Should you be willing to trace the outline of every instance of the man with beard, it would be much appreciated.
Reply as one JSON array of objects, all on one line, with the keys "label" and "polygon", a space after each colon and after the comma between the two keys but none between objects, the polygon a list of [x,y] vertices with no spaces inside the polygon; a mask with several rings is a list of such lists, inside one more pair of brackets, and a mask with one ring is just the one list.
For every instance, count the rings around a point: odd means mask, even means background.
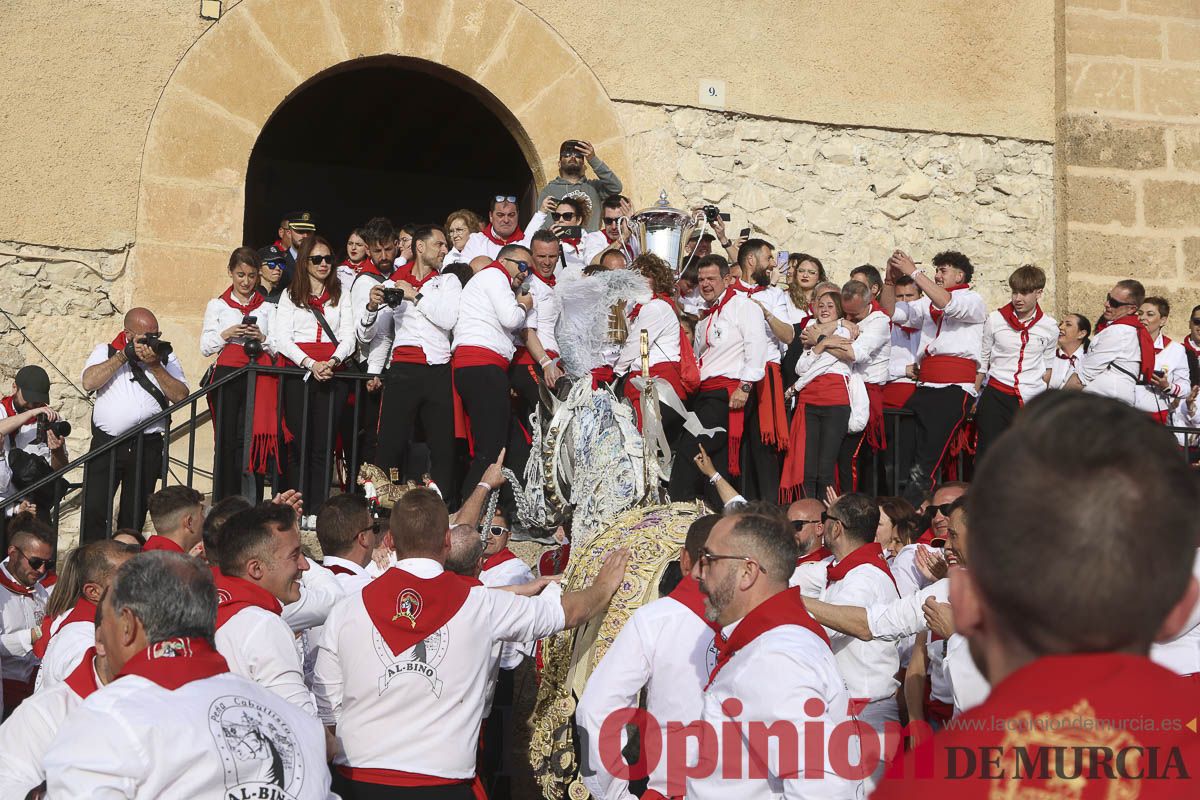
[{"label": "man with beard", "polygon": [[542,228],[557,201],[553,199],[545,201],[529,222],[527,229],[521,229],[518,224],[519,209],[516,197],[511,195],[496,195],[491,198],[489,206],[489,220],[482,230],[471,234],[464,246],[461,261],[470,265],[476,258],[485,257],[493,262],[497,259],[502,248],[512,245],[518,245],[527,249],[533,232]]},{"label": "man with beard", "polygon": [[[795,542],[786,522],[777,515],[737,513],[723,517],[714,527],[692,571],[705,598],[705,617],[721,627],[716,661],[704,691],[701,720],[707,724],[701,735],[711,739],[685,783],[688,800],[732,797],[765,798],[783,796],[813,798],[853,798],[859,796],[860,782],[843,778],[832,768],[829,747],[834,728],[848,721],[848,694],[824,630],[809,616],[798,593],[787,588],[797,555]],[[805,737],[822,730],[820,743],[781,736],[777,748],[764,744],[752,749],[765,763],[747,773],[742,767],[746,754],[745,731],[748,723],[778,730],[802,728]],[[856,738],[850,737],[834,760],[858,764]],[[685,792],[675,776],[668,776],[668,795],[681,797]]]},{"label": "man with beard", "polygon": [[[589,142],[578,140],[565,140],[560,147],[559,174],[546,185],[539,194],[536,202],[540,204],[549,197],[556,200],[571,192],[584,192],[591,201],[592,215],[583,223],[587,231],[596,231],[600,225],[598,213],[603,198],[619,195],[623,188],[622,182],[605,163],[598,158],[593,147]],[[585,160],[597,176],[592,179],[585,178]],[[530,228],[539,228],[531,223]]]},{"label": "man with beard", "polygon": [[39,660],[33,649],[43,633],[41,627],[49,594],[43,583],[53,559],[54,531],[30,515],[18,515],[12,522],[23,521],[22,530],[15,532],[10,522],[7,556],[0,564],[0,656],[3,680],[3,700],[0,710],[8,714],[23,700],[31,694],[33,687],[33,675]]},{"label": "man with beard", "polygon": [[1153,339],[1136,314],[1145,299],[1145,288],[1139,281],[1129,279],[1117,282],[1106,296],[1102,318],[1097,324],[1089,346],[1081,361],[1077,373],[1067,380],[1064,388],[1073,389],[1082,388],[1087,392],[1113,398],[1131,405],[1135,404],[1137,383],[1153,383],[1155,360]]}]

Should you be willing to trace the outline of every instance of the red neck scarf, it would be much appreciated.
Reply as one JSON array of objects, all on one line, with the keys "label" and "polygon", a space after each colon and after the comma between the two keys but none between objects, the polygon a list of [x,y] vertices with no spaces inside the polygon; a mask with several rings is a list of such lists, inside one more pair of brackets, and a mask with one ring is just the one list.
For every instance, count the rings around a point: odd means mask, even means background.
[{"label": "red neck scarf", "polygon": [[752,295],[764,291],[766,287],[760,286],[753,286],[745,284],[743,281],[739,280],[734,282],[730,288],[748,295]]},{"label": "red neck scarf", "polygon": [[488,557],[484,560],[482,569],[485,571],[493,568],[501,564],[518,558],[509,548],[506,547],[496,553]]},{"label": "red neck scarf", "polygon": [[868,314],[876,312],[884,313],[886,316],[886,312],[883,307],[877,299],[872,299],[870,306],[870,310]]},{"label": "red neck scarf", "polygon": [[414,263],[410,262],[396,269],[391,276],[391,280],[395,282],[400,281],[409,283],[419,290],[429,281],[440,273],[436,270],[431,270],[424,278],[418,279],[414,276],[413,271]]},{"label": "red neck scarf", "polygon": [[1192,342],[1192,338],[1189,334],[1183,341],[1183,345],[1185,349],[1195,355],[1200,356],[1200,348]]},{"label": "red neck scarf", "polygon": [[4,571],[0,571],[0,586],[7,589],[15,594],[32,597],[35,593],[35,586],[25,586],[8,575]]},{"label": "red neck scarf", "polygon": [[1155,346],[1154,350],[1156,354],[1160,353],[1172,343],[1172,341],[1169,337],[1160,334],[1161,341],[1162,345],[1161,347]]},{"label": "red neck scarf", "polygon": [[148,538],[143,548],[143,552],[160,551],[166,551],[184,554],[185,552],[181,546],[173,540],[165,536],[154,534]]},{"label": "red neck scarf", "polygon": [[718,315],[732,298],[737,295],[737,290],[731,286],[725,290],[724,294],[720,298],[717,303],[701,311],[701,318],[705,318],[711,315]]},{"label": "red neck scarf", "polygon": [[53,620],[50,616],[44,617],[41,627],[42,635],[34,644],[32,650],[39,659],[44,657],[50,641],[56,631],[61,631],[65,626],[77,622],[86,622],[94,624],[96,616],[97,605],[81,596],[73,607],[57,628],[52,628]]},{"label": "red neck scarf", "polygon": [[382,273],[372,259],[368,258],[361,262],[356,271],[356,275],[372,275],[377,276],[382,280],[386,280],[388,276]]},{"label": "red neck scarf", "polygon": [[[641,310],[645,304],[641,303],[636,303],[631,307],[629,314],[629,321],[634,323],[639,315]],[[669,305],[674,305],[670,295],[659,293],[653,293],[650,303],[654,300],[661,300]]]},{"label": "red neck scarf", "polygon": [[811,616],[807,610],[798,589],[790,588],[777,593],[756,607],[740,621],[730,637],[723,640],[718,636],[718,657],[705,689],[709,688],[725,664],[739,651],[759,636],[777,627],[788,625],[797,625],[814,633],[828,646],[830,641],[824,630]]},{"label": "red neck scarf", "polygon": [[480,274],[489,269],[495,269],[503,274],[507,282],[511,285],[513,280],[513,276],[508,271],[499,261],[493,261],[482,269],[480,270]]},{"label": "red neck scarf", "polygon": [[127,675],[138,675],[170,691],[175,690],[188,683],[229,672],[228,663],[207,640],[199,637],[178,637],[153,644],[131,658],[120,671],[118,678]]},{"label": "red neck scarf", "polygon": [[894,323],[890,323],[892,329],[898,328],[910,336],[916,333],[920,329],[916,327],[902,325],[892,322]]},{"label": "red neck scarf", "polygon": [[1043,318],[1044,314],[1039,304],[1036,304],[1034,313],[1026,322],[1021,322],[1018,318],[1011,302],[999,309],[999,312],[1008,324],[1010,328],[1020,333],[1022,345],[1027,344],[1029,337],[1029,330],[1039,321]]},{"label": "red neck scarf", "polygon": [[214,573],[218,597],[216,626],[218,630],[238,612],[249,607],[258,607],[275,614],[281,614],[282,607],[278,599],[264,589],[243,578]]},{"label": "red neck scarf", "polygon": [[265,299],[263,295],[257,292],[253,292],[251,298],[247,303],[243,304],[235,297],[232,285],[221,294],[219,299],[223,301],[231,308],[241,311],[246,316],[264,303]]},{"label": "red neck scarf", "polygon": [[122,331],[110,342],[110,347],[115,351],[121,351],[125,349],[127,342],[126,332]]},{"label": "red neck scarf", "polygon": [[698,582],[689,575],[685,575],[676,587],[668,596],[686,607],[694,613],[716,634],[720,634],[720,626],[715,622],[707,619],[705,612],[704,595],[700,590]]},{"label": "red neck scarf", "polygon": [[[15,405],[15,394],[0,398],[0,400],[6,413],[6,417],[12,417],[19,413]],[[9,443],[15,447],[16,441],[16,435],[19,430],[9,434]]]},{"label": "red neck scarf", "polygon": [[67,677],[64,682],[81,700],[85,699],[99,688],[94,666],[94,662],[96,655],[96,647],[91,647],[85,653],[81,661]]},{"label": "red neck scarf", "polygon": [[1068,356],[1060,349],[1056,349],[1056,358],[1069,361],[1070,366],[1072,367],[1076,366],[1078,356],[1073,354]]},{"label": "red neck scarf", "polygon": [[816,549],[810,553],[797,559],[797,566],[806,563],[821,561],[833,555],[823,544]]},{"label": "red neck scarf", "polygon": [[559,241],[570,246],[575,249],[578,250],[581,239],[580,238],[562,237]]},{"label": "red neck scarf", "polygon": [[327,564],[323,563],[322,565],[331,572],[336,575],[355,575],[356,573],[349,568],[338,564]]},{"label": "red neck scarf", "polygon": [[1140,373],[1143,381],[1148,383],[1152,380],[1155,364],[1155,350],[1153,341],[1150,336],[1148,331],[1135,314],[1130,314],[1115,319],[1110,322],[1102,321],[1096,325],[1096,334],[1110,325],[1126,325],[1134,328],[1137,334],[1140,351],[1140,362],[1141,368]]},{"label": "red neck scarf", "polygon": [[530,274],[531,277],[540,281],[553,289],[557,284],[556,277],[553,273],[548,277],[544,277],[535,269],[531,269]]},{"label": "red neck scarf", "polygon": [[307,300],[307,304],[311,307],[324,313],[325,305],[329,302],[330,298],[328,289],[326,287],[319,296],[310,296]]},{"label": "red neck scarf", "polygon": [[521,228],[517,227],[514,232],[504,239],[499,238],[494,232],[490,223],[482,229],[483,235],[493,243],[501,246],[521,242],[524,238],[525,234]]},{"label": "red neck scarf", "polygon": [[444,571],[431,579],[424,579],[401,569],[393,567],[367,585],[362,592],[363,603],[373,624],[379,632],[394,656],[398,656],[444,626],[459,610],[468,598],[472,584],[460,576]]},{"label": "red neck scarf", "polygon": [[876,568],[884,572],[895,585],[895,580],[883,556],[882,547],[878,542],[871,542],[861,546],[835,564],[828,565],[827,582],[834,583],[844,578],[854,568],[865,564]]},{"label": "red neck scarf", "polygon": [[[930,302],[930,318],[937,324],[939,334],[944,312],[944,310],[936,307]],[[958,284],[948,287],[942,287],[948,292],[952,294],[954,291],[969,289],[969,284]]]}]

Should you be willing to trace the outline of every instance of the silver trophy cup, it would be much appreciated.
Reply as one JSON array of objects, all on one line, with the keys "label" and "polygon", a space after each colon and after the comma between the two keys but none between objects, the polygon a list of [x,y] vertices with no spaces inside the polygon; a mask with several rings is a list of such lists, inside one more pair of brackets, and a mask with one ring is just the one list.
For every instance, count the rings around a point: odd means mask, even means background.
[{"label": "silver trophy cup", "polygon": [[690,213],[669,206],[665,189],[660,192],[658,202],[652,207],[634,214],[631,219],[632,229],[640,245],[640,253],[653,253],[666,261],[677,274],[680,270],[683,263],[683,253],[688,236],[697,223]]}]

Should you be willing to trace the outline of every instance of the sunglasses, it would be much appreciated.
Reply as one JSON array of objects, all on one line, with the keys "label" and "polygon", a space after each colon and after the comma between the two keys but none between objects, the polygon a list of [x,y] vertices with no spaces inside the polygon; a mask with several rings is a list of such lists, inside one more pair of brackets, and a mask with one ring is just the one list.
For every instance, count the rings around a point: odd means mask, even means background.
[{"label": "sunglasses", "polygon": [[844,525],[844,522],[838,518],[827,512],[823,512],[821,516],[821,522],[826,523],[831,520],[838,522]]},{"label": "sunglasses", "polygon": [[575,218],[575,212],[552,212],[551,216],[554,221],[567,220],[571,220]]},{"label": "sunglasses", "polygon": [[310,255],[308,258],[310,263],[314,265],[322,263],[328,263],[332,265],[333,261],[332,255]]},{"label": "sunglasses", "polygon": [[499,202],[516,203],[517,199],[515,196],[498,195],[494,196],[494,202]]},{"label": "sunglasses", "polygon": [[1110,294],[1105,297],[1105,305],[1112,308],[1118,308],[1120,307],[1134,305],[1132,302],[1120,301],[1114,298]]},{"label": "sunglasses", "polygon": [[749,557],[737,555],[720,555],[704,549],[699,559],[703,567],[708,568],[712,562],[722,560],[738,560],[755,564],[763,574],[767,573],[766,569],[756,560]]},{"label": "sunglasses", "polygon": [[525,261],[505,257],[503,260],[508,261],[514,263],[518,266],[518,270],[523,273],[529,271],[530,267],[529,263]]},{"label": "sunglasses", "polygon": [[939,513],[943,516],[948,518],[955,503],[951,502],[949,503],[945,503],[938,505],[932,505],[928,507],[936,514]]},{"label": "sunglasses", "polygon": [[360,530],[356,533],[360,534],[365,532],[369,532],[375,535],[379,534],[381,527],[381,522],[377,520],[368,526]]},{"label": "sunglasses", "polygon": [[603,218],[604,225],[616,225],[621,221],[621,217],[607,217]]},{"label": "sunglasses", "polygon": [[792,520],[791,523],[795,531],[798,531],[810,524],[817,524],[824,521],[820,519],[807,520],[799,519],[797,520]]},{"label": "sunglasses", "polygon": [[267,261],[262,264],[263,268],[269,269],[282,270],[284,267],[284,263],[277,261]]},{"label": "sunglasses", "polygon": [[491,526],[488,530],[488,537],[498,538],[510,532],[510,529],[503,526]]},{"label": "sunglasses", "polygon": [[573,151],[562,151],[560,154],[560,159],[582,159],[582,154],[577,151],[571,150]]},{"label": "sunglasses", "polygon": [[15,548],[20,552],[22,556],[27,562],[32,570],[39,571],[44,568],[49,569],[53,568],[54,560],[28,556],[24,551],[19,548]]}]

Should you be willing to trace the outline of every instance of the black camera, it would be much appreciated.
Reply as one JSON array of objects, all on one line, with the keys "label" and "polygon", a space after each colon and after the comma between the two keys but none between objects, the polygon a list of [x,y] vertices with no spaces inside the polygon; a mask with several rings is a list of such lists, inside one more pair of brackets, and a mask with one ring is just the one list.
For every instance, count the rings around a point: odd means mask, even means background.
[{"label": "black camera", "polygon": [[707,205],[702,208],[709,223],[710,224],[715,223],[718,218],[727,222],[730,221],[731,217],[729,213],[722,213],[716,205]]},{"label": "black camera", "polygon": [[405,298],[403,290],[399,288],[382,288],[383,298],[382,303],[392,308],[396,308],[403,302]]},{"label": "black camera", "polygon": [[51,422],[47,414],[39,414],[36,419],[36,441],[42,442],[46,441],[48,431],[51,431],[60,438],[65,438],[69,436],[72,430],[71,424],[66,419],[61,419]]},{"label": "black camera", "polygon": [[[146,334],[135,340],[137,344],[149,346],[156,354],[160,362],[165,363],[173,351],[172,343],[161,339],[161,332],[160,333]],[[134,341],[127,343],[124,351],[128,361],[137,361]]]}]

